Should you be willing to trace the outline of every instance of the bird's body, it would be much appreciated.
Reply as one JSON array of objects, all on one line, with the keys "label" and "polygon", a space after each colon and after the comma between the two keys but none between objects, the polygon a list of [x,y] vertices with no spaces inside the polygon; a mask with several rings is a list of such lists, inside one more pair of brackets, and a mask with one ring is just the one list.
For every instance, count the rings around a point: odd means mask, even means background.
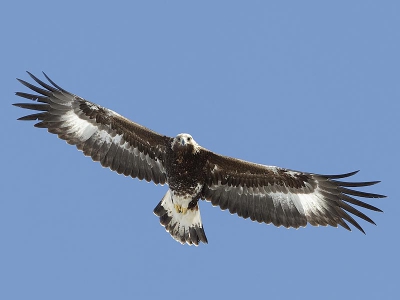
[{"label": "bird's body", "polygon": [[200,150],[198,145],[190,134],[179,134],[166,149],[166,173],[169,190],[159,204],[154,210],[155,214],[160,217],[160,222],[171,234],[174,238],[183,243],[187,242],[196,244],[200,241],[207,243],[201,220],[198,202],[202,195],[202,191],[205,183],[206,173],[206,152]]},{"label": "bird's body", "polygon": [[349,204],[355,205],[375,211],[380,209],[352,197],[380,198],[385,196],[353,190],[351,187],[362,187],[375,184],[378,182],[345,182],[336,180],[354,175],[356,172],[338,175],[320,175],[253,163],[216,154],[198,145],[191,135],[185,133],[179,134],[174,138],[164,136],[129,120],[115,112],[70,93],[58,86],[45,75],[52,86],[29,74],[41,87],[37,87],[22,80],[18,81],[40,95],[17,92],[18,96],[38,102],[38,104],[17,103],[16,106],[40,112],[20,118],[22,120],[38,120],[36,127],[45,128],[79,149],[87,156],[116,172],[142,180],[152,181],[156,184],[168,184],[169,189],[154,210],[160,221],[173,238],[182,243],[192,244],[207,243],[200,215],[199,200],[204,199],[244,218],[249,218],[254,221],[281,226],[299,228],[309,223],[316,226],[321,225],[341,226],[350,230],[345,220],[363,232],[362,228],[347,212],[374,224],[370,218]]}]

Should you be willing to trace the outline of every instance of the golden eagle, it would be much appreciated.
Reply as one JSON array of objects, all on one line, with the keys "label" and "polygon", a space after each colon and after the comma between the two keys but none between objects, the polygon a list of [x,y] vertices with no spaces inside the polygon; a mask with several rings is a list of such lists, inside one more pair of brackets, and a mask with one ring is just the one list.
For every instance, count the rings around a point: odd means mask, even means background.
[{"label": "golden eagle", "polygon": [[182,243],[198,245],[207,241],[200,215],[199,200],[203,199],[224,210],[228,209],[230,213],[262,223],[295,228],[304,227],[309,223],[315,226],[341,226],[349,230],[348,222],[363,232],[362,228],[349,213],[375,224],[370,218],[349,204],[376,211],[382,210],[353,197],[381,198],[386,196],[353,190],[352,188],[374,185],[379,181],[365,182],[349,182],[338,180],[354,175],[358,171],[339,175],[320,175],[253,163],[220,155],[201,147],[190,134],[182,133],[173,138],[161,135],[126,118],[111,110],[86,100],[65,90],[56,84],[44,73],[50,85],[27,72],[40,87],[18,79],[24,85],[38,94],[18,92],[15,95],[38,102],[13,104],[19,107],[40,112],[22,117],[18,120],[38,120],[36,127],[45,128],[70,144],[74,145],[87,156],[116,172],[122,174],[157,184],[168,184],[169,189],[154,210],[160,221],[173,238]]}]

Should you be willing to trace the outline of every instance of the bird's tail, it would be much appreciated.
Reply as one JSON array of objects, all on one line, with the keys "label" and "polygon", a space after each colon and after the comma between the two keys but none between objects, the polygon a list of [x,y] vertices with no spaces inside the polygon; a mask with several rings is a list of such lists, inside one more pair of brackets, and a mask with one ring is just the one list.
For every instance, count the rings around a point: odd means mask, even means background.
[{"label": "bird's tail", "polygon": [[183,244],[187,243],[187,244],[191,245],[193,244],[197,246],[199,242],[208,243],[203,227],[198,204],[193,207],[186,210],[174,205],[170,190],[169,189],[163,198],[154,210],[154,214],[160,217],[160,222],[171,235],[174,239]]}]

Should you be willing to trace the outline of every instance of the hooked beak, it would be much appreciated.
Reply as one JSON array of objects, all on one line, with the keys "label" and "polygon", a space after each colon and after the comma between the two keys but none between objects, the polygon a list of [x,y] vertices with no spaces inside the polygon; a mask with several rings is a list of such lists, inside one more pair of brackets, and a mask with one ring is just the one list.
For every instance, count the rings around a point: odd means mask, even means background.
[{"label": "hooked beak", "polygon": [[184,138],[182,138],[180,142],[182,146],[185,146],[186,142]]}]

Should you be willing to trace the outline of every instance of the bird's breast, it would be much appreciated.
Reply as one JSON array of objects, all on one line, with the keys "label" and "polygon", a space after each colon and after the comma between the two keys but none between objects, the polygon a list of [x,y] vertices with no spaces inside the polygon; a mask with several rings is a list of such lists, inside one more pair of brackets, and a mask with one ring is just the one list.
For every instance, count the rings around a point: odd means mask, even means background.
[{"label": "bird's breast", "polygon": [[171,151],[170,155],[168,155],[167,163],[166,164],[167,178],[170,189],[177,195],[191,195],[195,196],[200,192],[205,181],[205,162],[201,155],[184,152],[175,152]]}]

